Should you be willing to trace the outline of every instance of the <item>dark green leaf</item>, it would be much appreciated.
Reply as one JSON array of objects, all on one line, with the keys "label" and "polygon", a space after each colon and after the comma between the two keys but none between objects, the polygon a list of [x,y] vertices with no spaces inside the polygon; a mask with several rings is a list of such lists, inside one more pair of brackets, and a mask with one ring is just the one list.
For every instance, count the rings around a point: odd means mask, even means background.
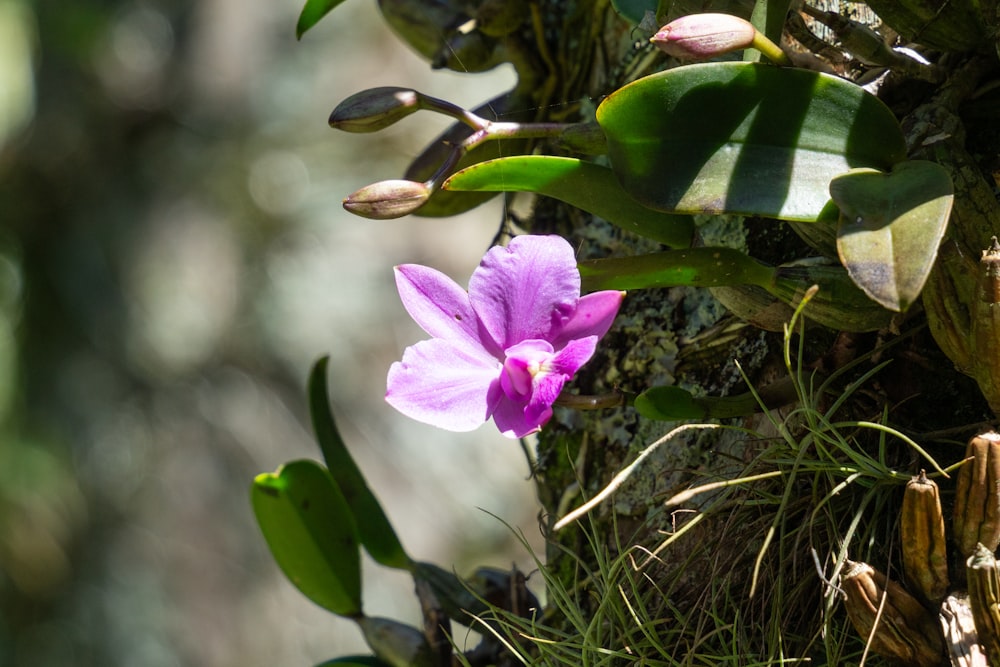
[{"label": "dark green leaf", "polygon": [[649,419],[667,421],[699,420],[710,419],[725,419],[753,414],[763,410],[762,404],[769,409],[777,408],[795,401],[797,397],[794,383],[788,378],[784,378],[760,389],[757,393],[749,392],[727,397],[695,397],[689,392],[677,386],[654,387],[638,395],[633,404],[640,415]]},{"label": "dark green leaf", "polygon": [[665,421],[698,420],[708,417],[705,410],[688,391],[675,386],[664,386],[652,388],[638,395],[634,401],[634,406],[638,413],[647,419]]},{"label": "dark green leaf", "polygon": [[296,34],[297,38],[301,39],[302,35],[316,24],[328,13],[340,4],[345,0],[308,0],[300,13],[296,28]]},{"label": "dark green leaf", "polygon": [[507,157],[483,162],[466,168],[449,178],[443,185],[445,189],[467,191],[528,191],[556,198],[602,218],[622,228],[675,248],[689,247],[693,235],[694,223],[690,216],[668,214],[643,207],[623,190],[610,168],[573,158],[538,155]]},{"label": "dark green leaf", "polygon": [[645,77],[612,93],[599,107],[596,116],[607,137],[612,166],[626,191],[645,206],[669,212],[750,214],[795,221],[816,221],[829,200],[828,185],[834,177],[856,167],[887,169],[905,157],[904,137],[894,116],[884,104],[852,83],[816,72],[748,63],[727,62],[690,65]]},{"label": "dark green leaf", "polygon": [[254,512],[265,539],[278,565],[297,588],[314,602],[338,615],[357,617],[361,612],[361,577],[358,538],[351,511],[326,469],[314,461],[298,460],[283,465],[277,472],[257,475],[252,486],[251,497]]},{"label": "dark green leaf", "polygon": [[376,562],[389,567],[409,570],[411,562],[377,499],[369,488],[357,465],[351,456],[339,432],[330,408],[326,380],[328,358],[324,357],[314,365],[309,378],[309,404],[314,429],[325,461],[335,482],[348,504],[356,522],[361,543]]}]

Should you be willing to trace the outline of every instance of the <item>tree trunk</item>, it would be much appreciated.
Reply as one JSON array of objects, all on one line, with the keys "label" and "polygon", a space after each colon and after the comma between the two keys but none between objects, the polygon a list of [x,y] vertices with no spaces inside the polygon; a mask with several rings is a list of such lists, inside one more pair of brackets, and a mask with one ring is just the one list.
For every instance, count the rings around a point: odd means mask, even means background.
[{"label": "tree trunk", "polygon": [[[608,598],[624,597],[672,638],[653,651],[680,659],[697,652],[778,658],[809,656],[820,663],[834,661],[862,646],[859,639],[845,640],[846,616],[837,607],[837,594],[816,573],[831,578],[837,559],[867,560],[882,570],[896,570],[899,542],[895,532],[903,481],[927,464],[902,440],[868,429],[845,428],[831,432],[898,474],[848,476],[809,470],[806,461],[823,458],[812,448],[827,447],[849,467],[852,461],[834,445],[809,435],[823,430],[817,419],[844,391],[852,393],[831,419],[883,422],[920,441],[945,467],[961,459],[960,443],[992,416],[973,381],[957,372],[935,344],[917,307],[888,331],[857,336],[813,326],[792,341],[792,367],[802,370],[810,415],[800,403],[726,422],[732,429],[690,430],[660,445],[612,496],[578,521],[551,535],[546,567],[592,624],[606,624],[605,648],[648,658],[636,620],[608,613]],[[785,376],[782,333],[758,329],[730,315],[708,289],[682,288],[640,290],[628,295],[618,320],[574,385],[580,394],[635,393],[652,386],[677,384],[699,395],[726,396],[761,388]],[[597,101],[619,86],[664,65],[606,2],[541,2],[541,18],[553,71],[536,73],[538,120],[547,120],[554,101],[585,100],[569,121],[590,118]],[[537,481],[547,527],[605,487],[637,454],[677,424],[649,421],[627,408],[588,412],[560,409],[538,438]],[[653,251],[657,246],[551,200],[538,199],[526,226],[534,233],[557,232],[570,238],[582,259]],[[739,248],[764,261],[777,263],[814,254],[785,223],[732,216],[706,216],[698,222],[701,243]],[[934,101],[935,87],[904,79],[883,88],[901,118]],[[696,496],[668,508],[664,501],[690,486],[776,471],[781,475]],[[821,379],[859,359],[821,395],[814,393]],[[607,566],[618,554],[630,554],[619,571]],[[853,386],[864,374],[886,361],[890,364]],[[748,8],[734,5],[712,10],[739,12]],[[981,169],[972,180],[985,187]]]}]

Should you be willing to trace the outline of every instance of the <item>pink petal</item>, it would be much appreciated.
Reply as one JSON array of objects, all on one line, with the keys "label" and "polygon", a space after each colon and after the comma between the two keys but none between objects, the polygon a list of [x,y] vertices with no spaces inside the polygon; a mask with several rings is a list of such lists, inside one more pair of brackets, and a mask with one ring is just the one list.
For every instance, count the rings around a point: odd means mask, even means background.
[{"label": "pink petal", "polygon": [[482,347],[479,338],[479,323],[465,290],[444,274],[434,269],[422,265],[408,264],[397,266],[394,270],[397,288],[404,307],[418,325],[433,337],[464,342],[475,347]]},{"label": "pink petal", "polygon": [[469,288],[469,298],[480,320],[498,348],[502,350],[526,339],[551,340],[571,314],[579,298],[580,278],[572,248],[566,240],[558,236],[523,236],[513,239],[507,247],[493,247],[486,255],[471,277]]},{"label": "pink petal", "polygon": [[572,340],[592,335],[601,338],[606,334],[616,317],[625,294],[619,291],[601,291],[582,296],[578,302],[575,310],[558,335],[553,343],[557,348]]},{"label": "pink petal", "polygon": [[392,364],[388,373],[386,401],[402,413],[416,420],[452,431],[471,431],[484,423],[494,410],[502,394],[499,385],[500,363],[486,352],[451,341],[437,338],[417,343],[405,350],[402,361]]},{"label": "pink petal", "polygon": [[532,394],[523,411],[526,422],[541,425],[547,422],[552,414],[552,405],[558,397],[563,387],[570,377],[559,373],[549,373],[536,376]]},{"label": "pink petal", "polygon": [[520,438],[538,431],[551,416],[551,408],[547,415],[543,414],[534,420],[528,420],[525,415],[525,404],[515,402],[503,397],[499,402],[493,413],[493,420],[501,434],[509,438]]},{"label": "pink petal", "polygon": [[593,356],[598,340],[598,336],[589,336],[568,342],[564,348],[556,353],[554,357],[548,362],[549,374],[555,375],[560,374],[569,379]]}]

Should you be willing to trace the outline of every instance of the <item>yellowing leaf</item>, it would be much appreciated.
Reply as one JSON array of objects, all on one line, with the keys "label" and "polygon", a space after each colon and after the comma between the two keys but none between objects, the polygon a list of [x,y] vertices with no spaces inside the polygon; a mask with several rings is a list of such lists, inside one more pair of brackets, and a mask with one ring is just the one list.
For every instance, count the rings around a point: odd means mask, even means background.
[{"label": "yellowing leaf", "polygon": [[837,237],[838,254],[853,281],[871,298],[890,310],[902,312],[917,298],[933,266],[950,213],[954,197],[952,184],[947,171],[938,164],[927,161],[909,161],[898,164],[889,174],[872,169],[856,169],[832,179],[829,192],[841,211]]}]

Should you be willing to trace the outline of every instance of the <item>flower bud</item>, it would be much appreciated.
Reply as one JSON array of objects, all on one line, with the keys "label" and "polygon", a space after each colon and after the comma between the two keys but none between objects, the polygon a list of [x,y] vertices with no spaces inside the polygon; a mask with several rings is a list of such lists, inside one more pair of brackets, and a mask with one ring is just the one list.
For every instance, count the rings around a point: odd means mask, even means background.
[{"label": "flower bud", "polygon": [[845,596],[844,604],[849,618],[859,635],[867,641],[872,651],[899,663],[919,667],[938,667],[944,654],[944,646],[937,619],[920,602],[901,587],[867,564],[848,561],[840,583]]},{"label": "flower bud", "polygon": [[756,30],[748,21],[732,15],[717,13],[690,14],[679,18],[664,26],[649,40],[667,54],[675,57],[698,60],[711,58],[732,51],[750,47],[754,41]]},{"label": "flower bud", "polygon": [[928,601],[936,604],[942,601],[948,592],[949,584],[946,549],[945,522],[937,484],[926,476],[925,470],[921,470],[919,475],[913,478],[907,483],[904,493],[900,517],[903,569],[908,583]]},{"label": "flower bud", "polygon": [[971,557],[976,551],[979,542],[992,552],[1000,543],[1000,434],[990,431],[978,435],[969,440],[965,456],[972,459],[959,469],[957,476],[953,518],[953,533],[960,552],[965,557]]},{"label": "flower bud", "polygon": [[378,87],[359,92],[342,101],[331,113],[329,123],[332,128],[354,133],[363,133],[374,132],[385,128],[416,111],[422,107],[422,95],[414,90],[397,87]]},{"label": "flower bud", "polygon": [[971,347],[974,376],[983,394],[994,412],[1000,414],[1000,339],[1000,268],[1000,241],[993,235],[991,246],[982,253],[971,312]]},{"label": "flower bud", "polygon": [[1000,660],[1000,571],[992,550],[979,543],[974,552],[967,561],[967,577],[970,605],[979,643],[983,647],[990,665],[998,664]]},{"label": "flower bud", "polygon": [[347,211],[368,219],[393,219],[405,216],[415,211],[427,201],[431,194],[430,188],[423,183],[413,181],[396,179],[382,181],[362,187],[343,200],[343,206]]}]

